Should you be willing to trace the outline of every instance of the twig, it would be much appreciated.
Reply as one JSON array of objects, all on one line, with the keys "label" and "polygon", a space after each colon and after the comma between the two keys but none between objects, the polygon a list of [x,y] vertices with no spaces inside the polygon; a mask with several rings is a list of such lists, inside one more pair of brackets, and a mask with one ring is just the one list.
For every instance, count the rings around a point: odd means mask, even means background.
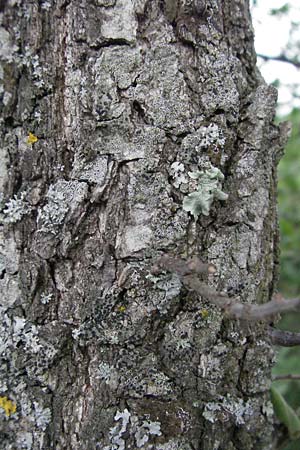
[{"label": "twig", "polygon": [[265,60],[265,61],[269,61],[272,60],[287,63],[291,64],[298,69],[300,68],[300,62],[293,60],[289,58],[283,54],[276,56],[269,56],[261,54],[257,54],[257,56]]},{"label": "twig", "polygon": [[293,310],[300,309],[300,299],[283,299],[281,296],[277,295],[270,301],[264,304],[244,304],[221,293],[199,280],[197,275],[205,271],[214,273],[216,271],[213,265],[203,263],[196,257],[186,261],[182,259],[170,257],[166,255],[158,261],[152,269],[152,273],[159,273],[158,271],[166,270],[177,274],[187,289],[194,291],[205,298],[213,304],[224,310],[227,315],[232,318],[253,321],[265,320],[279,313]]},{"label": "twig", "polygon": [[272,377],[273,382],[274,381],[283,380],[300,380],[300,375],[287,374],[285,375],[277,375]]},{"label": "twig", "polygon": [[273,344],[285,347],[289,347],[297,345],[300,345],[300,333],[296,333],[287,331],[280,330],[269,327],[268,333],[270,337]]}]

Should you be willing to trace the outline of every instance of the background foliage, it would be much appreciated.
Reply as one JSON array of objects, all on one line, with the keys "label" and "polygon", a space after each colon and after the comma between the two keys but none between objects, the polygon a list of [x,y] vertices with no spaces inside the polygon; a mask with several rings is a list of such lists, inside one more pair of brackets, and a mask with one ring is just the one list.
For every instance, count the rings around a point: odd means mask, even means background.
[{"label": "background foliage", "polygon": [[[280,228],[281,234],[281,276],[278,290],[287,298],[298,297],[300,293],[300,111],[299,107],[300,87],[300,6],[298,1],[294,0],[286,1],[274,0],[270,3],[266,0],[252,0],[252,14],[254,21],[255,33],[259,36],[267,36],[269,46],[257,42],[258,62],[263,75],[270,82],[279,89],[279,114],[278,121],[289,120],[292,125],[292,133],[283,157],[279,165],[278,176],[279,180],[278,191]],[[273,377],[286,374],[300,375],[300,346],[288,348],[277,348],[277,362],[273,370]],[[273,386],[282,394],[287,402],[297,413],[300,418],[300,380],[273,381]],[[282,329],[296,332],[300,332],[300,314],[292,313],[285,315],[276,326]],[[279,450],[300,450],[300,438],[292,442],[287,439],[281,446]],[[270,34],[271,29],[281,30],[281,39],[272,38]],[[286,118],[282,116],[287,110],[291,111]],[[285,43],[282,39],[285,35]],[[285,434],[287,438],[287,428]]]},{"label": "background foliage", "polygon": [[[285,151],[285,155],[282,159],[279,165],[279,183],[278,187],[279,201],[279,212],[281,236],[281,275],[279,289],[286,297],[292,297],[299,296],[300,292],[300,109],[294,109],[288,117],[292,124],[292,132],[291,137]],[[273,371],[273,376],[289,374],[300,375],[300,346],[278,349],[277,362]],[[300,380],[285,380],[283,381],[275,381],[274,386],[281,392],[288,403],[300,414]],[[291,313],[284,316],[278,325],[279,328],[291,331],[300,332],[300,314]],[[298,450],[300,447],[300,438],[296,441],[292,442],[282,448],[285,450]]]}]

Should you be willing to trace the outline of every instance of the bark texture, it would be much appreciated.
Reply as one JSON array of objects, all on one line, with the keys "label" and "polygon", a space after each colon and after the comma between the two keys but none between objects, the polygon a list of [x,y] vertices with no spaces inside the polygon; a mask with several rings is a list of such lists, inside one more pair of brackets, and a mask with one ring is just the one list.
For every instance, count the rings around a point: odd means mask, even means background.
[{"label": "bark texture", "polygon": [[[283,129],[273,124],[276,89],[266,85],[256,68],[253,35],[247,0],[27,0],[7,0],[1,3],[0,51],[2,104],[0,165],[1,213],[0,283],[1,289],[1,402],[17,406],[13,414],[1,407],[1,449],[148,450],[266,450],[272,448],[273,417],[268,394],[273,353],[263,325],[238,323],[223,319],[221,311],[183,288],[177,275],[163,274],[155,277],[149,272],[152,263],[165,252],[177,256],[197,256],[218,269],[206,282],[246,303],[270,301],[278,274],[277,270],[276,167],[284,139]],[[218,174],[216,196],[209,199],[209,215],[200,214],[197,221],[183,207],[184,198],[196,191],[198,173]],[[39,138],[36,142],[26,143],[29,131]]]}]

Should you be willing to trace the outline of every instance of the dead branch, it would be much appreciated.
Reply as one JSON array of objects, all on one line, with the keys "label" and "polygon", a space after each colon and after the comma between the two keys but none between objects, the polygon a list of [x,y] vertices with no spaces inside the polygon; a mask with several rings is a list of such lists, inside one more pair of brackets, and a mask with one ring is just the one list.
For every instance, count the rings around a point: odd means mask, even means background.
[{"label": "dead branch", "polygon": [[196,257],[186,261],[179,258],[175,258],[165,255],[156,262],[152,269],[152,273],[158,274],[160,271],[166,270],[177,274],[186,288],[195,292],[213,304],[225,311],[226,315],[235,319],[241,319],[249,321],[255,321],[266,320],[273,316],[283,312],[300,309],[300,299],[284,299],[279,295],[275,295],[271,301],[263,304],[245,304],[227,296],[227,295],[219,292],[212,287],[201,281],[198,277],[199,274],[208,273],[214,273],[216,270],[212,264],[207,264],[203,263]]},{"label": "dead branch", "polygon": [[272,377],[272,381],[285,380],[300,380],[300,375],[287,374],[285,375],[280,375],[274,376]]},{"label": "dead branch", "polygon": [[300,62],[299,62],[296,60],[289,58],[285,55],[283,54],[276,56],[269,56],[261,54],[257,54],[257,56],[261,58],[265,61],[270,61],[270,60],[282,62],[287,63],[292,65],[298,69],[300,68]]},{"label": "dead branch", "polygon": [[291,332],[287,331],[280,330],[269,327],[268,333],[272,343],[275,345],[277,345],[285,347],[289,347],[297,345],[300,345],[300,333]]}]

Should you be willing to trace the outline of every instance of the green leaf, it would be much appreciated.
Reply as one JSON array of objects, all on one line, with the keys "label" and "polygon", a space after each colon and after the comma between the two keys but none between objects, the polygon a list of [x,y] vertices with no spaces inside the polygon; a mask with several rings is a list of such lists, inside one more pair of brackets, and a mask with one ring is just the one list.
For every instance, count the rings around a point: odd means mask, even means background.
[{"label": "green leaf", "polygon": [[296,439],[300,437],[300,420],[293,409],[290,407],[283,397],[276,388],[272,387],[270,388],[271,395],[271,400],[273,404],[274,410],[278,418],[288,429],[289,435],[292,440]]},{"label": "green leaf", "polygon": [[281,16],[286,14],[290,11],[290,7],[289,3],[285,3],[284,5],[279,8],[274,8],[270,10],[270,15],[273,16]]}]

